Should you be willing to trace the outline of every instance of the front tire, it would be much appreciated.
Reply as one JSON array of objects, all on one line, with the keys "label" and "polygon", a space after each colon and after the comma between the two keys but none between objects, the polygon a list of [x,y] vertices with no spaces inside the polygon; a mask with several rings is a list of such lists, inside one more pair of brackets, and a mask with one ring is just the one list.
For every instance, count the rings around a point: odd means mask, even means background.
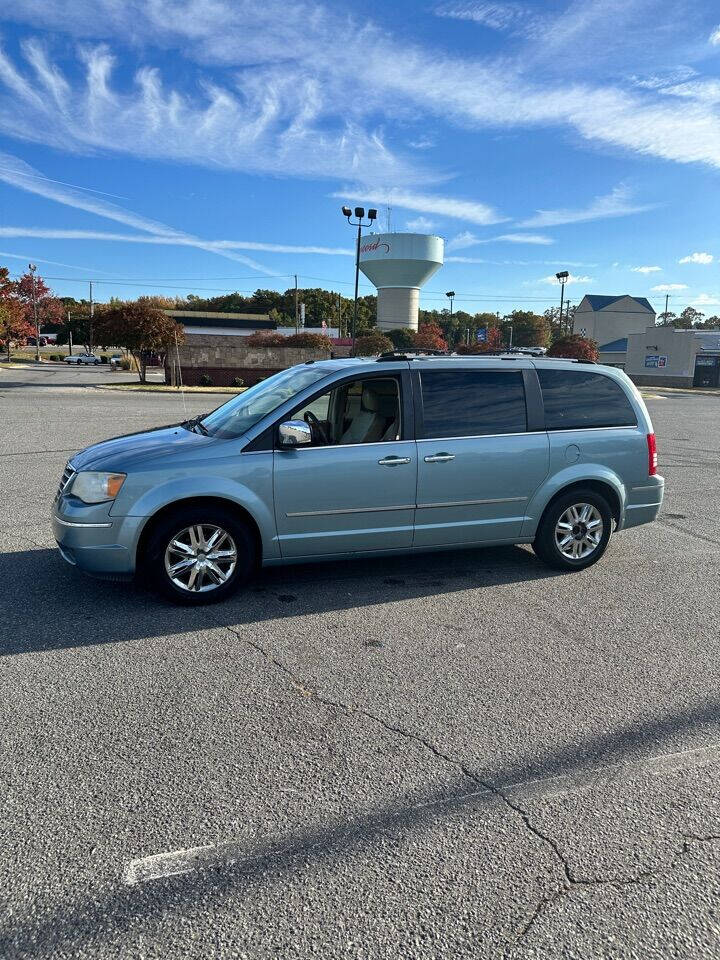
[{"label": "front tire", "polygon": [[540,559],[554,568],[566,571],[576,571],[584,569],[597,562],[606,550],[612,530],[613,516],[609,505],[604,497],[592,489],[578,488],[555,499],[547,508],[540,522],[532,549]]},{"label": "front tire", "polygon": [[158,590],[175,603],[185,605],[202,605],[221,601],[231,595],[249,578],[255,567],[256,553],[254,540],[247,526],[229,510],[213,505],[198,505],[179,509],[163,519],[152,533],[145,555],[143,567]]}]

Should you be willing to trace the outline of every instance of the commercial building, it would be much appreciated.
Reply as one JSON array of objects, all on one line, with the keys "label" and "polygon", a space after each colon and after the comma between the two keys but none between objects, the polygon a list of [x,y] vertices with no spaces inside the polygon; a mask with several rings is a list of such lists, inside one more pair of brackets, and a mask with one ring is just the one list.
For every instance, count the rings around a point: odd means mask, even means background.
[{"label": "commercial building", "polygon": [[649,325],[654,325],[656,313],[647,299],[626,294],[617,296],[585,295],[576,309],[573,324],[573,332],[593,340],[597,343],[601,362],[618,367],[625,367],[629,333],[643,333]]},{"label": "commercial building", "polygon": [[262,331],[275,330],[277,325],[267,314],[254,314],[223,312],[191,311],[185,310],[163,310],[165,314],[172,317],[184,327],[186,343],[192,336],[248,336],[255,332]]},{"label": "commercial building", "polygon": [[625,372],[639,385],[661,385],[679,387],[716,387],[720,385],[720,329],[707,331],[677,329],[671,326],[649,326],[643,333],[629,333],[625,367]]}]

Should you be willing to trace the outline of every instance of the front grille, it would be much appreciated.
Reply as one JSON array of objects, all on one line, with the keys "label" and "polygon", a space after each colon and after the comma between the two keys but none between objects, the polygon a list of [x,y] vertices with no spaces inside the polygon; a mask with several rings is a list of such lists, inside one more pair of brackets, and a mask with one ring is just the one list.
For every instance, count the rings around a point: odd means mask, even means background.
[{"label": "front grille", "polygon": [[68,463],[66,466],[61,479],[56,496],[56,500],[60,498],[69,486],[77,472]]}]

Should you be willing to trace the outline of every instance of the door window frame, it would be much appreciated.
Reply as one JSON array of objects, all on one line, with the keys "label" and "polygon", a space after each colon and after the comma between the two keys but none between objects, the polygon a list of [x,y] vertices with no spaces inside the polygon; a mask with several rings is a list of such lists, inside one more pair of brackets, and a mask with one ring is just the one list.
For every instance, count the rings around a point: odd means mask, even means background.
[{"label": "door window frame", "polygon": [[497,366],[483,367],[458,364],[457,368],[442,367],[443,372],[450,370],[457,373],[474,372],[500,373],[507,375],[521,373],[525,400],[526,422],[526,430],[507,433],[483,434],[466,434],[435,438],[425,436],[424,408],[421,377],[423,372],[433,372],[431,367],[412,370],[413,402],[417,441],[469,439],[496,436],[522,436],[528,433],[545,432],[543,400],[535,367],[505,368]]},{"label": "door window frame", "polygon": [[340,449],[356,446],[368,446],[404,442],[415,439],[415,430],[412,386],[408,369],[396,369],[362,370],[349,373],[319,387],[301,401],[303,406],[309,405],[324,394],[350,383],[381,379],[394,379],[398,382],[400,406],[401,427],[399,440],[380,440],[369,443],[350,444],[304,445],[290,448],[281,446],[278,441],[278,427],[288,419],[289,411],[276,418],[253,442],[246,447],[244,452],[256,452],[260,449],[267,451],[275,450],[280,452],[313,450]]}]

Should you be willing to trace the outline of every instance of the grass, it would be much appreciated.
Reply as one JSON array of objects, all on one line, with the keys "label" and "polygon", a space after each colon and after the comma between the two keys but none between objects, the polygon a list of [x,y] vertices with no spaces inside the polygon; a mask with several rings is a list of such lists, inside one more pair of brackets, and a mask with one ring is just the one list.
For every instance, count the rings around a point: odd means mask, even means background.
[{"label": "grass", "polygon": [[[98,385],[96,389],[103,389],[120,391],[137,392],[170,393],[181,394],[180,388],[165,384],[155,383],[139,383],[130,383]],[[211,393],[238,394],[244,391],[247,387],[201,386],[186,386],[182,389],[187,393]]]}]

